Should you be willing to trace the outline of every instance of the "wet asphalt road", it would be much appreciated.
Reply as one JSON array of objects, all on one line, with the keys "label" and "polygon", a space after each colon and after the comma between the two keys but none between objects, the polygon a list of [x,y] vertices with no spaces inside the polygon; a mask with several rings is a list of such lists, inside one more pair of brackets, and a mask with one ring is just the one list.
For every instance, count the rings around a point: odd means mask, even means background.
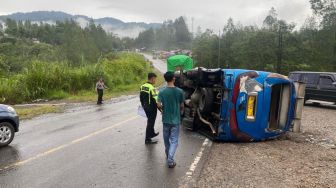
[{"label": "wet asphalt road", "polygon": [[45,116],[21,122],[21,129],[10,146],[0,149],[0,187],[109,187],[177,187],[179,182],[184,179],[185,175],[200,149],[205,138],[197,134],[181,129],[180,141],[176,156],[177,165],[175,169],[168,169],[166,165],[163,145],[161,116],[159,114],[156,123],[156,130],[161,133],[156,139],[160,142],[155,145],[144,145],[144,136],[146,119],[136,115],[139,100],[136,96],[130,99],[114,103],[110,101],[101,106],[90,105],[83,108],[79,107],[71,109],[65,113]]},{"label": "wet asphalt road", "polygon": [[154,67],[160,71],[160,72],[165,73],[167,71],[167,67],[166,63],[162,61],[157,59],[153,59],[152,56],[145,54],[141,54],[144,55],[146,59],[151,60],[149,61],[153,62]]}]

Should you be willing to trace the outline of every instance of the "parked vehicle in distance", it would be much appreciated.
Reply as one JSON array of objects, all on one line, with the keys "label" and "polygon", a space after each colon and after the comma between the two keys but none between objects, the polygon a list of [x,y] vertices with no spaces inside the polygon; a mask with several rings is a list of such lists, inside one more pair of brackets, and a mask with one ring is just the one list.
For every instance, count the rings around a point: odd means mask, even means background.
[{"label": "parked vehicle in distance", "polygon": [[305,102],[310,99],[314,100],[318,100],[332,102],[336,103],[336,73],[334,72],[313,72],[295,71],[297,72],[293,72],[289,73],[289,78],[294,81],[297,82],[302,82],[306,83]]},{"label": "parked vehicle in distance", "polygon": [[286,77],[275,73],[251,70],[229,69],[213,69],[198,68],[176,73],[176,86],[184,90],[186,101],[182,124],[191,129],[199,131],[203,133],[213,140],[224,141],[258,141],[275,138],[288,131],[293,122],[296,97],[296,92],[293,82]]},{"label": "parked vehicle in distance", "polygon": [[0,147],[6,146],[10,144],[14,138],[15,134],[15,132],[18,132],[19,130],[19,118],[15,110],[10,106],[0,104]]}]

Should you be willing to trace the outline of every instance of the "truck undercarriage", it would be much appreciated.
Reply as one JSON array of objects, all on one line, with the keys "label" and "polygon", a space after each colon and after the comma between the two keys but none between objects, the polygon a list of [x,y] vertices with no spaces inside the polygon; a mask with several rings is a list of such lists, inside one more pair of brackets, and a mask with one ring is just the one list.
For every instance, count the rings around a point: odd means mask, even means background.
[{"label": "truck undercarriage", "polygon": [[211,138],[215,138],[218,133],[218,127],[220,123],[221,119],[220,113],[223,96],[225,94],[223,84],[223,73],[222,69],[210,70],[202,68],[198,68],[184,73],[176,73],[176,86],[179,87],[185,91],[185,110],[183,116],[183,120],[182,124],[188,128],[195,131],[197,130]]}]

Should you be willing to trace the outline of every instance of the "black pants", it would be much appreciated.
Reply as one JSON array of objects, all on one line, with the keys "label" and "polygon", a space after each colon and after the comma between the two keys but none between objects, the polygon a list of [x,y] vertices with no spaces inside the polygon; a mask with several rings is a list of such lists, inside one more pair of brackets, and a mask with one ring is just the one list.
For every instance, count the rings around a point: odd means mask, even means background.
[{"label": "black pants", "polygon": [[154,127],[157,115],[157,108],[155,107],[151,107],[147,109],[144,109],[147,117],[147,121],[146,134],[146,140],[150,140],[155,134],[155,132]]},{"label": "black pants", "polygon": [[97,104],[102,104],[103,98],[103,89],[99,89],[97,90],[98,94],[98,97]]}]

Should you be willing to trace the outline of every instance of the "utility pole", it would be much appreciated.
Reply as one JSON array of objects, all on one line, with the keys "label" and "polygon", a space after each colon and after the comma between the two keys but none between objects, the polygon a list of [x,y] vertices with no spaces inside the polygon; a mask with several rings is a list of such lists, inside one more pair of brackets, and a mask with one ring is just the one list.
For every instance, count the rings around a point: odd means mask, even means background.
[{"label": "utility pole", "polygon": [[191,45],[191,49],[189,50],[193,51],[194,35],[194,17],[191,18],[192,24],[192,28],[191,26],[192,34]]},{"label": "utility pole", "polygon": [[279,25],[278,43],[278,50],[277,65],[276,69],[277,73],[281,73],[282,60],[283,50],[283,38],[282,27],[283,26]]},{"label": "utility pole", "polygon": [[192,29],[191,27],[192,31],[192,40],[194,37],[194,17],[191,18],[192,24]]},{"label": "utility pole", "polygon": [[221,55],[220,53],[221,49],[220,51],[221,47],[220,45],[221,37],[220,30],[219,28],[218,42],[218,59],[217,68],[220,68],[220,55]]},{"label": "utility pole", "polygon": [[334,25],[334,33],[335,31],[334,35],[335,33],[334,38],[334,47],[333,54],[333,58],[332,62],[333,64],[332,68],[333,68],[335,72],[336,70],[336,25]]}]

